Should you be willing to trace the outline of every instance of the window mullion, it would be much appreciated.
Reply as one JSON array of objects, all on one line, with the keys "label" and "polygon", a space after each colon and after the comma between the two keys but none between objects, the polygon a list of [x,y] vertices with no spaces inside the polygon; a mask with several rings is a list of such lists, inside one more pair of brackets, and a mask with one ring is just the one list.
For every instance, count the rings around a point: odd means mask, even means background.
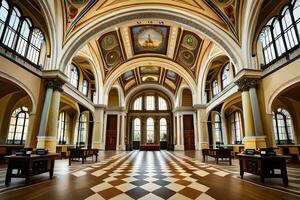
[{"label": "window mullion", "polygon": [[[274,27],[273,24],[270,30],[271,35],[272,39],[273,40],[269,43],[272,44],[273,44],[275,55],[276,58],[278,58],[278,54],[279,56],[278,51],[276,45],[274,35],[274,31],[273,33],[274,29]],[[272,59],[268,62],[270,62],[275,59]],[[271,48],[271,46],[268,47]]]},{"label": "window mullion", "polygon": [[25,53],[24,55],[25,59],[30,60],[26,57],[28,56],[29,46],[31,44],[31,40],[33,31],[33,29],[31,26],[30,31],[27,43]]},{"label": "window mullion", "polygon": [[291,5],[289,6],[291,19],[292,21],[292,25],[294,28],[296,36],[298,41],[297,42],[298,45],[300,41],[300,37],[299,34],[300,30],[297,31],[298,28],[294,17],[294,13],[292,8]]},{"label": "window mullion", "polygon": [[20,21],[16,30],[15,29],[16,34],[15,32],[16,36],[15,34],[16,39],[13,43],[12,47],[10,48],[14,51],[13,52],[18,54],[20,53],[16,52],[16,50],[19,40],[20,36],[20,32],[22,27],[25,20],[26,19],[21,16],[20,19]]},{"label": "window mullion", "polygon": [[15,129],[14,131],[12,144],[16,143],[15,142],[16,129],[17,129],[18,122],[19,114],[20,114],[19,112],[16,116]]},{"label": "window mullion", "polygon": [[278,124],[277,113],[275,113],[275,118],[276,126],[277,134],[276,132],[278,141],[279,145],[281,142],[281,140],[279,136],[279,129]]},{"label": "window mullion", "polygon": [[28,113],[24,112],[25,115],[24,118],[22,130],[21,139],[20,144],[22,144],[24,135],[25,126],[27,114]]}]

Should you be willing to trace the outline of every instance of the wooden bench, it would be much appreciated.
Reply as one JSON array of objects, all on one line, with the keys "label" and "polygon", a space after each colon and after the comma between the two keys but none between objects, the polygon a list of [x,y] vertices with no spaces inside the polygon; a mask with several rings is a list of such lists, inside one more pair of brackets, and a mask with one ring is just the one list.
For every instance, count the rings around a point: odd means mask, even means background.
[{"label": "wooden bench", "polygon": [[231,158],[232,160],[231,150],[229,149],[203,149],[202,152],[203,158],[203,162],[205,162],[207,156],[209,156],[215,158],[216,164],[218,164],[219,158],[224,159],[224,158],[227,159],[228,157],[229,161],[229,164],[232,165],[232,163]]},{"label": "wooden bench", "polygon": [[97,149],[91,149],[75,148],[68,148],[69,156],[69,165],[71,165],[71,162],[75,159],[82,159],[82,164],[84,164],[84,160],[85,161],[87,157],[91,157],[95,156],[96,160],[97,163],[98,159],[98,154],[99,150]]}]

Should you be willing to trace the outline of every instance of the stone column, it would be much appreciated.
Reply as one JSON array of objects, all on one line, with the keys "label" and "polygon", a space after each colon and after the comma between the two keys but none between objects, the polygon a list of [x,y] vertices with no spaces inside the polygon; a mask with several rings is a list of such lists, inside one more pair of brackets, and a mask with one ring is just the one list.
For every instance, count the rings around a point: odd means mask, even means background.
[{"label": "stone column", "polygon": [[98,105],[95,107],[94,124],[92,140],[92,148],[96,149],[100,149],[104,150],[105,148],[105,144],[103,143],[103,139],[104,121],[104,112],[105,106],[103,105]]},{"label": "stone column", "polygon": [[127,113],[123,112],[121,114],[121,127],[120,132],[121,130],[120,137],[119,148],[117,149],[122,150],[126,150],[125,142],[126,122],[127,121],[126,118],[126,114]]},{"label": "stone column", "polygon": [[173,114],[176,115],[176,141],[175,150],[184,150],[184,146],[182,144],[182,128],[181,130],[182,124],[181,125],[182,119],[182,117],[180,113],[177,112]]},{"label": "stone column", "polygon": [[198,105],[194,106],[196,110],[197,114],[197,123],[198,127],[196,135],[197,133],[199,140],[198,148],[197,150],[209,148],[209,141],[207,125],[206,114],[206,107],[201,105]]},{"label": "stone column", "polygon": [[57,126],[59,111],[60,102],[60,98],[62,90],[62,85],[65,83],[61,80],[56,78],[54,79],[50,79],[46,81],[47,88],[45,98],[44,104],[41,121],[40,127],[39,134],[37,138],[38,139],[37,148],[41,148],[48,149],[49,152],[56,152],[57,134]]},{"label": "stone column", "polygon": [[243,140],[246,149],[250,149],[265,148],[266,146],[265,136],[263,134],[260,113],[257,96],[255,87],[257,84],[257,78],[242,77],[241,79],[236,82],[238,84],[239,88],[239,89],[242,93],[242,98],[243,114],[245,130],[245,136]]}]

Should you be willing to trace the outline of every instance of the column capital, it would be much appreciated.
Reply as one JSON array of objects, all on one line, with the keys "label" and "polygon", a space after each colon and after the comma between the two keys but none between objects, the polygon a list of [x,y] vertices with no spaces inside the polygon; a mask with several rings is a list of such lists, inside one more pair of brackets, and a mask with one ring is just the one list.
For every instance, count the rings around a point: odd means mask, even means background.
[{"label": "column capital", "polygon": [[242,78],[236,81],[235,84],[239,87],[239,91],[247,91],[251,88],[255,88],[258,84],[259,79],[258,78],[242,77]]},{"label": "column capital", "polygon": [[249,89],[257,86],[258,82],[261,78],[262,72],[261,70],[247,69],[243,69],[236,75],[236,79],[235,84],[239,87],[239,91],[248,91]]},{"label": "column capital", "polygon": [[45,83],[47,88],[53,88],[55,90],[62,92],[63,90],[62,88],[65,82],[64,82],[61,80],[57,78],[52,78],[54,79],[45,79]]}]

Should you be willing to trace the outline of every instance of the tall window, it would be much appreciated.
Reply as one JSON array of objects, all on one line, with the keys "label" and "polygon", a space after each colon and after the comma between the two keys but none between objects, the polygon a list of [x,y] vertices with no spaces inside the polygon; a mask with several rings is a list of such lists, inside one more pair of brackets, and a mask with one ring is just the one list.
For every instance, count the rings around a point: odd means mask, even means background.
[{"label": "tall window", "polygon": [[59,115],[58,128],[58,136],[57,134],[58,140],[58,144],[66,144],[66,136],[68,123],[67,122],[66,114],[65,112],[61,112]]},{"label": "tall window", "polygon": [[240,113],[238,112],[234,112],[233,116],[232,117],[232,134],[234,137],[234,144],[242,144],[241,125],[240,127],[241,122],[240,118],[241,120]]},{"label": "tall window", "polygon": [[133,132],[133,141],[140,141],[141,131],[141,122],[139,118],[136,118],[134,121],[133,128],[134,126],[133,130],[134,134]]},{"label": "tall window", "polygon": [[34,26],[30,20],[21,15],[20,11],[14,6],[10,12],[9,6],[6,0],[0,0],[1,4],[0,11],[0,38],[4,37],[1,44],[7,47],[11,50],[15,50],[16,53],[27,60],[35,64],[39,64],[39,60],[41,49],[42,44],[44,41],[44,37],[41,31],[37,28],[33,28]]},{"label": "tall window", "polygon": [[277,144],[290,144],[294,143],[294,139],[293,136],[294,132],[291,117],[289,113],[289,112],[284,109],[280,108],[278,108],[276,112],[273,112],[273,126],[275,135],[275,139]]},{"label": "tall window", "polygon": [[221,76],[222,80],[222,89],[224,89],[228,84],[229,86],[230,80],[230,73],[229,68],[230,70],[229,64],[226,64],[222,71],[222,78]]},{"label": "tall window", "polygon": [[6,20],[8,15],[9,6],[7,2],[4,0],[2,0],[0,10],[0,36],[1,38],[4,29]]},{"label": "tall window", "polygon": [[155,110],[155,100],[154,96],[146,96],[146,110]]},{"label": "tall window", "polygon": [[167,110],[168,108],[167,109],[167,104],[165,99],[161,97],[158,98],[158,102],[159,106],[158,104],[159,110]]},{"label": "tall window", "polygon": [[262,46],[265,62],[265,64],[267,64],[276,58],[275,54],[275,50],[272,39],[272,35],[270,26],[266,26],[262,31],[260,35],[260,39]]},{"label": "tall window", "polygon": [[40,30],[35,28],[36,29],[33,29],[31,38],[28,50],[28,53],[26,58],[36,64],[38,64],[41,50],[41,47],[44,41],[44,37],[41,31]]},{"label": "tall window", "polygon": [[167,141],[167,122],[165,118],[161,118],[160,121],[160,141]]},{"label": "tall window", "polygon": [[32,25],[29,19],[25,19],[22,24],[21,29],[19,36],[17,45],[16,50],[20,55],[25,56],[26,51],[27,49],[29,36],[30,34],[30,29]]},{"label": "tall window", "polygon": [[154,122],[153,118],[148,118],[147,121],[147,143],[153,143],[154,141]]},{"label": "tall window", "polygon": [[6,144],[24,144],[25,142],[28,130],[29,117],[28,108],[24,107],[20,107],[15,110],[14,111],[11,116],[10,123],[9,131]]},{"label": "tall window", "polygon": [[220,115],[218,114],[216,114],[215,117],[215,132],[216,140],[216,144],[219,145],[223,144],[222,128],[221,119]]},{"label": "tall window", "polygon": [[137,98],[134,102],[133,106],[133,110],[142,110],[142,97],[138,97],[140,98]]},{"label": "tall window", "polygon": [[289,7],[286,7],[283,11],[283,13],[282,24],[285,41],[286,41],[287,49],[288,50],[292,48],[296,45],[298,44],[297,38],[294,25],[293,24]]},{"label": "tall window", "polygon": [[70,80],[70,81],[73,86],[77,88],[78,88],[79,80],[79,73],[78,68],[74,65],[72,63],[71,67]]},{"label": "tall window", "polygon": [[88,86],[89,84],[87,80],[83,80],[83,84],[82,93],[87,96],[88,92]]},{"label": "tall window", "polygon": [[262,45],[265,62],[267,64],[274,60],[286,52],[294,47],[299,44],[297,33],[299,37],[300,25],[299,26],[300,11],[300,0],[295,0],[291,5],[287,5],[282,11],[279,16],[270,20],[269,21],[262,30],[259,38]]},{"label": "tall window", "polygon": [[216,96],[217,95],[219,91],[218,87],[218,83],[217,80],[215,80],[212,82],[213,92],[213,96]]},{"label": "tall window", "polygon": [[84,145],[86,141],[85,142],[86,138],[87,126],[88,121],[87,123],[87,118],[85,114],[83,113],[81,113],[79,119],[78,128],[78,132],[76,140],[76,145],[79,146]]},{"label": "tall window", "polygon": [[14,7],[11,14],[10,18],[9,23],[5,32],[4,38],[3,41],[4,45],[5,45],[10,48],[13,49],[16,41],[17,33],[20,21],[20,19],[21,15],[19,10],[15,7]]}]

